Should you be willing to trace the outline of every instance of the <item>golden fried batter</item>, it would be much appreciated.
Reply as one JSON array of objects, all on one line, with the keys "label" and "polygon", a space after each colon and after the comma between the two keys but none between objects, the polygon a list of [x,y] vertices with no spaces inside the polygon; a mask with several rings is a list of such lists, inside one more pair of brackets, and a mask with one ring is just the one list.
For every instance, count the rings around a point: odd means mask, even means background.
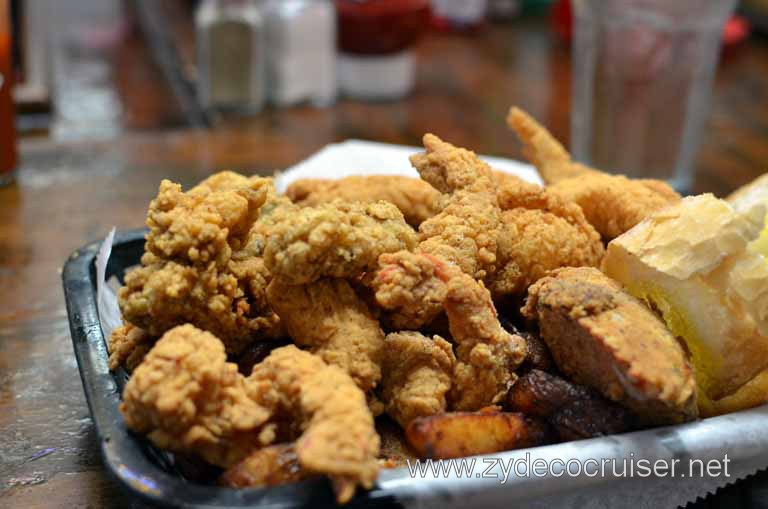
[{"label": "golden fried batter", "polygon": [[381,363],[384,344],[384,335],[377,320],[373,318],[366,305],[356,294],[347,280],[324,278],[308,285],[287,286],[275,280],[269,285],[267,292],[270,304],[280,317],[288,333],[296,344],[310,347],[312,351],[329,364],[337,366],[347,372],[362,390],[367,392],[376,387],[381,377]]},{"label": "golden fried batter", "polygon": [[578,383],[593,387],[610,399],[625,404],[647,423],[670,423],[691,419],[697,415],[695,383],[691,367],[681,346],[656,315],[644,306],[641,302],[622,290],[621,286],[594,268],[565,268],[556,271],[531,286],[527,303],[522,311],[527,318],[538,319],[542,337],[546,342],[560,370]]},{"label": "golden fried batter", "polygon": [[376,266],[378,257],[383,253],[414,249],[417,242],[417,235],[410,226],[405,223],[402,213],[393,205],[383,201],[367,204],[336,201],[314,207],[275,211],[268,235],[264,258],[273,277],[289,284],[307,284],[324,276],[339,277],[355,277]]},{"label": "golden fried batter", "polygon": [[263,404],[277,409],[278,413],[296,421],[302,432],[296,443],[296,453],[302,468],[329,476],[333,482],[338,502],[345,503],[353,496],[357,485],[370,489],[378,474],[379,437],[375,431],[373,418],[368,408],[364,394],[347,374],[338,367],[326,364],[317,356],[300,350],[291,345],[274,350],[263,362],[255,366],[252,375],[246,380],[248,393]]},{"label": "golden fried batter", "polygon": [[138,366],[154,344],[156,338],[154,338],[148,334],[142,329],[137,327],[132,324],[125,322],[122,326],[118,327],[113,330],[109,339],[109,360],[108,362],[110,370],[115,371],[121,366],[124,366],[127,371],[131,372]]},{"label": "golden fried batter", "polygon": [[451,278],[447,283],[447,292],[444,305],[449,322],[450,331],[456,346],[457,363],[454,372],[453,383],[450,394],[452,410],[474,411],[501,401],[517,377],[513,372],[525,359],[527,352],[526,342],[521,336],[508,333],[500,324],[490,293],[482,284],[466,274],[462,273]]},{"label": "golden fried batter", "polygon": [[385,341],[383,371],[382,395],[388,415],[395,419],[404,429],[413,418],[429,416],[445,412],[447,407],[446,395],[450,388],[455,359],[451,344],[439,336],[435,336],[431,339],[418,332],[400,332],[388,334]]},{"label": "golden fried batter", "polygon": [[[149,229],[141,267],[126,274],[125,285],[118,293],[120,306],[124,319],[144,329],[152,336],[159,336],[175,326],[189,322],[218,336],[225,344],[228,352],[236,354],[256,339],[273,336],[278,333],[278,319],[267,306],[265,292],[270,277],[262,259],[251,250],[248,233],[259,216],[260,209],[273,191],[271,179],[247,178],[228,173],[221,176],[213,176],[185,194],[180,186],[166,180],[161,183],[157,198],[150,205],[147,218]],[[245,182],[245,186],[233,188],[238,182]]]},{"label": "golden fried batter", "polygon": [[548,189],[565,199],[580,205],[587,219],[602,236],[605,241],[609,241],[627,231],[654,212],[680,200],[680,196],[666,183],[656,180],[632,180],[620,175],[610,175],[572,161],[571,156],[549,132],[523,111],[513,107],[510,111],[507,122],[524,144],[524,154],[536,166],[545,182],[549,185]]},{"label": "golden fried batter", "polygon": [[376,300],[389,314],[386,318],[394,328],[417,329],[430,322],[440,313],[445,292],[444,283],[440,281],[437,272],[451,270],[455,267],[478,279],[492,276],[496,269],[497,255],[497,243],[501,230],[501,214],[496,195],[496,185],[492,170],[471,151],[453,146],[428,133],[424,138],[425,153],[412,156],[410,161],[424,179],[443,194],[444,207],[440,213],[422,223],[419,230],[420,242],[415,254],[402,252],[379,258],[379,271],[366,279],[376,294]]},{"label": "golden fried batter", "polygon": [[489,288],[494,295],[520,295],[534,282],[553,269],[570,266],[598,266],[604,254],[604,248],[599,234],[587,221],[578,205],[564,200],[541,187],[509,176],[500,187],[498,194],[499,204],[502,209],[502,231],[498,244],[498,270],[488,282]]},{"label": "golden fried batter", "polygon": [[272,413],[267,407],[258,404],[247,395],[244,379],[239,373],[235,364],[226,362],[225,346],[214,336],[188,324],[167,331],[134,371],[124,390],[120,410],[129,429],[146,435],[158,447],[178,452],[193,453],[218,466],[228,467],[247,456],[253,449],[271,442],[275,435],[274,428],[266,424]]},{"label": "golden fried batter", "polygon": [[427,183],[419,179],[399,176],[381,175],[370,176],[351,176],[336,180],[326,179],[300,179],[288,186],[286,194],[292,201],[302,206],[315,206],[338,199],[348,202],[372,203],[382,200],[395,204],[403,214],[406,222],[417,228],[421,223],[439,212],[441,194]]},{"label": "golden fried batter", "polygon": [[455,147],[428,133],[424,138],[425,153],[412,156],[410,161],[424,179],[439,191],[447,195],[444,199],[445,206],[440,213],[422,223],[419,229],[420,240],[418,251],[438,256],[457,265],[466,273],[477,279],[483,279],[495,271],[497,258],[497,241],[500,232],[501,215],[496,194],[496,182],[491,168],[470,151]]},{"label": "golden fried batter", "polygon": [[429,254],[401,251],[396,253],[384,254],[379,258],[379,270],[366,279],[366,283],[374,290],[377,304],[389,313],[382,316],[385,322],[392,330],[415,330],[431,322],[442,312],[446,291],[445,281],[449,279],[449,275],[461,270],[457,267]]}]

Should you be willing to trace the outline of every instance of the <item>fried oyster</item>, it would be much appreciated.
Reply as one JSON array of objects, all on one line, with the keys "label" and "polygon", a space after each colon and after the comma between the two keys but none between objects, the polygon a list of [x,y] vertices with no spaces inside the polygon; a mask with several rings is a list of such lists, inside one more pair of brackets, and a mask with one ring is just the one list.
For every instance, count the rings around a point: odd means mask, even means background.
[{"label": "fried oyster", "polygon": [[125,320],[157,337],[175,326],[188,323],[213,333],[223,341],[229,353],[237,353],[256,339],[275,336],[279,331],[277,316],[268,308],[265,292],[270,277],[255,243],[249,239],[251,229],[259,217],[261,208],[274,192],[271,179],[249,178],[227,173],[215,175],[184,194],[178,184],[165,180],[161,183],[158,196],[151,202],[147,217],[148,234],[141,266],[125,275],[125,284],[118,293],[120,307]]}]

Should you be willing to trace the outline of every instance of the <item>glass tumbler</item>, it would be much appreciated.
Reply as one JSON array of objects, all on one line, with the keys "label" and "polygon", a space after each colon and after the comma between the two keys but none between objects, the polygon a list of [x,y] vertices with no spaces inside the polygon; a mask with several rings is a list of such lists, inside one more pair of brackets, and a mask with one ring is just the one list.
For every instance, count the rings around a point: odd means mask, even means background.
[{"label": "glass tumbler", "polygon": [[687,190],[692,180],[692,164],[708,114],[713,77],[720,52],[723,27],[737,0],[574,0],[575,32],[573,60],[573,104],[571,128],[572,150],[574,158],[600,169],[629,176],[667,180],[678,190]]}]

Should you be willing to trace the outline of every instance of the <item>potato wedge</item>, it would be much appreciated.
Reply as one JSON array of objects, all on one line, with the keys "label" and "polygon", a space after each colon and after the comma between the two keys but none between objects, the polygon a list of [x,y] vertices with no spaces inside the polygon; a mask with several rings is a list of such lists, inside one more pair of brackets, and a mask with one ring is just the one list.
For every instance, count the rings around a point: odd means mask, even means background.
[{"label": "potato wedge", "polygon": [[533,369],[520,378],[510,390],[507,396],[507,405],[509,409],[538,417],[547,418],[565,405],[573,401],[587,399],[591,392],[586,387],[573,384],[562,378],[537,369]]},{"label": "potato wedge", "polygon": [[517,413],[482,410],[478,412],[461,412],[449,413],[414,419],[406,429],[406,440],[421,459],[446,459],[483,454],[535,446],[547,443],[550,438],[548,425],[543,421]]},{"label": "potato wedge", "polygon": [[537,370],[532,370],[517,381],[508,394],[507,404],[510,409],[546,419],[553,427],[561,439],[567,441],[624,432],[633,428],[633,415],[623,407],[602,397],[599,393],[583,386],[577,385],[557,376]]},{"label": "potato wedge", "polygon": [[256,451],[234,466],[224,472],[220,478],[220,484],[237,488],[275,486],[295,482],[313,475],[300,467],[293,443],[285,443],[265,447]]}]

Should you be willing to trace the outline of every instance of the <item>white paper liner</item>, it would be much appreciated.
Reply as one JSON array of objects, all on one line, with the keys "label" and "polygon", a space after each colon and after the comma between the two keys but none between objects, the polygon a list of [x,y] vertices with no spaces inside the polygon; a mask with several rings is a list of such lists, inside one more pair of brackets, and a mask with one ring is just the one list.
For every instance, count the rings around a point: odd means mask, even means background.
[{"label": "white paper liner", "polygon": [[[278,192],[284,192],[288,185],[295,180],[307,178],[320,178],[337,179],[353,175],[397,175],[418,178],[418,174],[408,161],[410,156],[419,152],[423,152],[423,148],[389,144],[359,140],[350,140],[328,145],[315,154],[275,177],[275,184]],[[509,173],[530,182],[541,184],[542,180],[535,169],[531,165],[508,159],[486,156],[480,157],[495,169]]]},{"label": "white paper liner", "polygon": [[110,256],[116,229],[113,227],[100,246],[96,259],[97,283],[97,307],[104,337],[107,338],[111,335],[112,330],[121,325],[121,317],[116,293],[105,278],[107,265]]}]

